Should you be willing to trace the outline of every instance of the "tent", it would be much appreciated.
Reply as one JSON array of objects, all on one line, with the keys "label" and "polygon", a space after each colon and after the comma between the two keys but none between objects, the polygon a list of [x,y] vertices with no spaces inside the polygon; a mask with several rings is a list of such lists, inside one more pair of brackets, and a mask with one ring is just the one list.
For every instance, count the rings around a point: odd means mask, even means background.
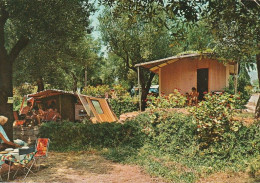
[{"label": "tent", "polygon": [[35,107],[35,105],[39,106],[45,109],[52,104],[57,110],[61,116],[61,120],[78,121],[86,118],[90,119],[93,123],[102,122],[112,122],[118,120],[116,116],[113,112],[106,99],[93,97],[79,94],[71,92],[60,90],[46,90],[32,94],[25,95],[21,108],[21,110],[26,99],[31,101]]}]

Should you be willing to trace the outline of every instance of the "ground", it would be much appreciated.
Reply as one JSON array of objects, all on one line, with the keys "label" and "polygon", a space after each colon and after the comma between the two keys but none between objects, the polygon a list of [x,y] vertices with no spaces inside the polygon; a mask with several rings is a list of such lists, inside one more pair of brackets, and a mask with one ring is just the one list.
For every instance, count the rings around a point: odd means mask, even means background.
[{"label": "ground", "polygon": [[[43,167],[41,167],[39,171],[34,174],[29,174],[25,181],[28,182],[82,182],[95,183],[97,182],[102,183],[134,183],[165,182],[157,178],[154,178],[143,172],[141,168],[137,166],[125,165],[113,162],[105,159],[101,156],[95,153],[91,152],[72,152],[66,153],[50,152],[48,160]],[[23,177],[19,177],[14,181],[19,181],[24,182],[20,179]]]},{"label": "ground", "polygon": [[[69,152],[65,153],[55,152],[50,152],[49,154],[48,161],[45,162],[38,172],[35,172],[35,174],[30,173],[28,177],[24,180],[27,182],[67,182],[74,183],[72,182],[81,183],[79,182],[95,183],[151,183],[155,182],[160,183],[167,182],[160,178],[151,177],[143,171],[140,167],[131,165],[127,165],[116,163],[106,159],[101,156],[96,152],[88,152]],[[250,178],[246,172],[240,172],[236,173],[232,172],[218,172],[220,173],[215,173],[207,177],[202,178],[197,181],[197,183],[252,183],[257,180]],[[19,176],[14,180],[10,180],[17,182],[25,182],[22,180],[23,176]]]}]

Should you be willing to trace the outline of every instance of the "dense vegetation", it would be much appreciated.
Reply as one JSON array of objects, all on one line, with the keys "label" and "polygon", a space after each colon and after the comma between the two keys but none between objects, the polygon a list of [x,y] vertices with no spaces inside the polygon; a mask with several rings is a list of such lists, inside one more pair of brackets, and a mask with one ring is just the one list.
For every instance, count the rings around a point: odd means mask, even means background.
[{"label": "dense vegetation", "polygon": [[[134,119],[128,121],[123,124],[117,123],[105,123],[93,124],[86,121],[85,123],[73,123],[69,122],[55,123],[46,123],[40,127],[40,136],[44,137],[48,137],[52,140],[51,149],[60,151],[97,149],[103,155],[111,160],[115,161],[140,165],[153,175],[160,176],[168,180],[178,182],[193,182],[200,178],[215,172],[224,171],[247,171],[252,177],[259,176],[257,173],[260,168],[259,160],[260,152],[260,121],[256,121],[253,125],[245,126],[240,122],[232,118],[235,112],[234,107],[239,96],[234,96],[229,94],[225,94],[218,96],[208,94],[207,100],[199,104],[199,106],[191,108],[191,114],[187,114],[172,112],[165,108],[158,109],[152,108],[146,112],[141,114]],[[223,105],[218,104],[223,102]]]}]

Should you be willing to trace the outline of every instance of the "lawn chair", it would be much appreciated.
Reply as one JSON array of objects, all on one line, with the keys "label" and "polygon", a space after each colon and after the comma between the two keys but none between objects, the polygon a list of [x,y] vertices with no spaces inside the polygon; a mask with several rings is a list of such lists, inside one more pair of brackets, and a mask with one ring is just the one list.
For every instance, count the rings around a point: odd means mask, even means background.
[{"label": "lawn chair", "polygon": [[[31,171],[31,169],[33,165],[35,160],[34,157],[35,154],[30,154],[34,152],[35,152],[35,147],[31,147],[33,148],[25,149],[19,149],[19,156],[22,157],[20,156],[24,155],[24,158],[20,160],[19,161],[19,165],[20,163],[21,167],[17,169],[13,177],[14,179],[17,174],[19,170],[22,170],[27,173],[26,174],[23,180],[27,177],[30,172],[33,173],[35,173]],[[10,165],[9,164],[8,180],[9,180],[10,169]],[[29,158],[27,157],[28,155],[29,157]]]},{"label": "lawn chair", "polygon": [[49,138],[39,138],[37,139],[36,148],[36,153],[34,157],[35,161],[35,165],[38,166],[39,166],[37,169],[38,170],[40,169],[40,161],[41,162],[47,159],[48,155],[49,144],[50,140]]},{"label": "lawn chair", "polygon": [[17,111],[13,111],[13,113],[15,121],[16,126],[23,125],[25,123],[25,119],[21,119]]}]

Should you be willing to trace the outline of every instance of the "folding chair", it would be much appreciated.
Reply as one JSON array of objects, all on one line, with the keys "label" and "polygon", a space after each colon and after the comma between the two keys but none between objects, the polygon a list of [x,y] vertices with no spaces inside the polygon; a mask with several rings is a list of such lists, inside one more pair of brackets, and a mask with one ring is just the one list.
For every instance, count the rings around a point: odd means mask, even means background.
[{"label": "folding chair", "polygon": [[25,119],[20,119],[19,115],[17,111],[13,111],[13,113],[15,121],[16,126],[23,125],[25,123]]},{"label": "folding chair", "polygon": [[[35,152],[35,147],[31,147],[33,148],[25,149],[19,149],[19,156],[22,157],[20,156],[24,155],[24,158],[20,160],[19,159],[19,163],[23,166],[20,168],[18,168],[15,173],[13,177],[14,179],[19,170],[21,170],[21,168],[23,168],[26,173],[26,174],[23,180],[26,178],[30,171],[32,173],[35,173],[31,171],[31,169],[34,164],[35,159],[34,158],[35,153],[33,154],[30,153]],[[10,169],[10,165],[9,167],[8,178],[9,180]],[[26,156],[30,156],[29,158]],[[30,162],[32,162],[31,164],[30,166]]]},{"label": "folding chair", "polygon": [[48,156],[48,152],[50,140],[49,138],[39,138],[37,139],[36,148],[36,153],[34,157],[36,166],[39,166],[37,170],[41,169],[40,168],[40,161],[42,161],[46,160]]}]

